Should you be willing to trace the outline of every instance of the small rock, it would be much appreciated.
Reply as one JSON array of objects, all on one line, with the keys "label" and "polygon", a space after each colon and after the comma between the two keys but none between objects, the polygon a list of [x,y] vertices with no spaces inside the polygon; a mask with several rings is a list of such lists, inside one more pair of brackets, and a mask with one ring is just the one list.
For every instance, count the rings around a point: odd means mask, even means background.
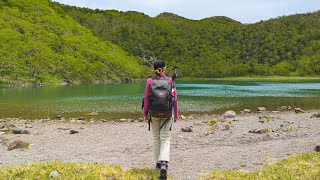
[{"label": "small rock", "polygon": [[99,114],[96,112],[92,112],[88,114],[94,116],[95,116]]},{"label": "small rock", "polygon": [[57,127],[59,128],[56,129],[61,130],[70,130],[70,128]]},{"label": "small rock", "polygon": [[126,122],[128,120],[124,118],[121,119],[119,119],[118,122]]},{"label": "small rock", "polygon": [[251,110],[249,109],[244,109],[244,111],[243,109],[244,113],[251,113]]},{"label": "small rock", "polygon": [[26,123],[25,128],[33,128],[33,126],[29,124],[27,124]]},{"label": "small rock", "polygon": [[12,128],[12,133],[15,134],[30,134],[30,132],[29,131],[17,128]]},{"label": "small rock", "polygon": [[50,177],[59,177],[59,173],[56,171],[54,171],[50,173],[49,176]]},{"label": "small rock", "polygon": [[222,131],[229,130],[230,129],[230,125],[221,123],[217,123],[215,129],[218,130]]},{"label": "small rock", "polygon": [[320,118],[320,112],[318,113],[313,114],[310,118]]},{"label": "small rock", "polygon": [[226,111],[222,116],[224,118],[235,118],[236,116],[236,112],[229,110],[230,111]]},{"label": "small rock", "polygon": [[139,118],[138,120],[139,122],[143,122],[145,120],[143,118]]},{"label": "small rock", "polygon": [[260,123],[264,123],[268,122],[273,121],[273,118],[268,116],[259,116],[259,121]]},{"label": "small rock", "polygon": [[292,110],[291,106],[282,106],[277,109],[280,111],[291,111]]},{"label": "small rock", "polygon": [[31,133],[27,130],[23,130],[22,129],[21,134],[29,134]]},{"label": "small rock", "polygon": [[62,115],[58,115],[57,114],[56,119],[61,120],[65,119],[64,118],[64,116]]},{"label": "small rock", "polygon": [[258,107],[257,110],[259,112],[266,112],[266,108],[264,107]]},{"label": "small rock", "polygon": [[262,128],[264,129],[256,129],[248,131],[251,133],[262,134],[264,134],[270,132],[271,130],[267,128]]},{"label": "small rock", "polygon": [[85,118],[83,117],[79,117],[78,120],[85,120]]},{"label": "small rock", "polygon": [[186,117],[182,115],[180,115],[181,119],[186,119]]},{"label": "small rock", "polygon": [[80,132],[76,130],[70,130],[70,134],[75,134]]},{"label": "small rock", "polygon": [[29,144],[30,143],[27,143],[21,140],[16,140],[12,142],[8,145],[8,149],[9,151],[14,149],[23,148],[28,148]]},{"label": "small rock", "polygon": [[320,152],[320,145],[317,145],[315,148],[316,153],[317,152]]},{"label": "small rock", "polygon": [[180,130],[183,132],[193,132],[192,128],[190,127],[192,126],[187,126],[183,128]]},{"label": "small rock", "polygon": [[296,108],[294,109],[295,113],[305,113],[305,111],[300,108]]}]

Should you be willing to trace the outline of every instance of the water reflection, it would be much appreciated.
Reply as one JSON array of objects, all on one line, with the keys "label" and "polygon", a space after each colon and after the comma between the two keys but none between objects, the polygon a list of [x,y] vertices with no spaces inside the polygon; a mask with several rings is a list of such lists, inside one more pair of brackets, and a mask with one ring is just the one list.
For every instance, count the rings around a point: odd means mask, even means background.
[{"label": "water reflection", "polygon": [[[0,88],[0,117],[42,118],[46,116],[54,117],[60,113],[68,117],[88,116],[90,112],[99,112],[95,118],[104,118],[108,119],[125,117],[126,118],[142,116],[141,102],[145,85],[144,83],[134,83],[132,84],[108,84],[49,87],[9,88]],[[320,97],[320,83],[316,82],[251,82],[253,81],[241,82],[222,81],[216,82],[212,81],[206,82],[190,82],[186,81],[177,83],[179,98],[179,108],[182,114],[191,113],[220,113],[226,110],[231,109],[239,111],[245,108],[255,109],[259,106],[264,106],[271,110],[275,110],[280,106],[286,105],[308,109],[318,109]]]}]

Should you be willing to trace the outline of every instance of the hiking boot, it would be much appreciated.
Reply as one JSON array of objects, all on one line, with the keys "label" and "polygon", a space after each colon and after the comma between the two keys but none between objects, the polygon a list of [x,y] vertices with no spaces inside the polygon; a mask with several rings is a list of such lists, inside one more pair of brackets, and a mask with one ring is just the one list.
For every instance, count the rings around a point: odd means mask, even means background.
[{"label": "hiking boot", "polygon": [[156,169],[160,169],[161,167],[161,163],[159,162],[157,163],[156,164]]},{"label": "hiking boot", "polygon": [[167,162],[164,162],[164,161],[160,163],[160,175],[159,179],[164,180],[168,179],[167,178],[167,172],[168,166]]}]

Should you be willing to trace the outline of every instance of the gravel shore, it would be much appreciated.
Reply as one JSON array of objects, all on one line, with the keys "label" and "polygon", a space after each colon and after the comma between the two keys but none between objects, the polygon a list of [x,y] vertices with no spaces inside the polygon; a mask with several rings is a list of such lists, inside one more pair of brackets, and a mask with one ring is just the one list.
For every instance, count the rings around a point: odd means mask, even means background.
[{"label": "gravel shore", "polygon": [[[171,140],[171,158],[169,166],[169,174],[175,179],[197,179],[214,170],[220,169],[227,170],[236,170],[241,169],[251,172],[272,164],[293,154],[304,154],[314,151],[315,146],[320,145],[320,118],[311,118],[312,115],[320,112],[320,110],[312,110],[304,113],[297,113],[293,111],[238,114],[236,117],[222,118],[218,115],[193,115],[185,117],[173,125]],[[148,124],[135,120],[121,120],[122,122],[110,122],[75,120],[43,120],[37,121],[10,119],[0,119],[0,126],[12,125],[30,132],[30,134],[5,134],[0,131],[0,166],[24,164],[34,162],[52,161],[75,162],[96,162],[114,165],[119,165],[125,168],[141,168],[147,166],[154,166],[152,159],[152,134],[148,130]],[[16,140],[21,140],[31,144],[29,149],[14,149],[9,151],[7,145]],[[219,119],[218,123],[212,126],[207,125],[207,121],[214,119]],[[190,127],[193,132],[184,132],[180,129]],[[70,134],[70,130],[75,130],[74,134]]]}]

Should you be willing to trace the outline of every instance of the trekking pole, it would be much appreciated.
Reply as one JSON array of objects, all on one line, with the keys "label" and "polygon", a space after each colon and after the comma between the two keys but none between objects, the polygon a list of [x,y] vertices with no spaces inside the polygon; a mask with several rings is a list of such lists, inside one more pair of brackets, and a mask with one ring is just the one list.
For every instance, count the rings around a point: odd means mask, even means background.
[{"label": "trekking pole", "polygon": [[[174,90],[175,86],[175,80],[178,76],[178,68],[175,66],[172,70],[172,79],[173,83],[172,90]],[[173,125],[174,119],[174,100],[175,100],[173,96],[172,105],[172,114],[171,119],[170,130],[171,130]],[[176,90],[175,93],[177,93]]]}]

